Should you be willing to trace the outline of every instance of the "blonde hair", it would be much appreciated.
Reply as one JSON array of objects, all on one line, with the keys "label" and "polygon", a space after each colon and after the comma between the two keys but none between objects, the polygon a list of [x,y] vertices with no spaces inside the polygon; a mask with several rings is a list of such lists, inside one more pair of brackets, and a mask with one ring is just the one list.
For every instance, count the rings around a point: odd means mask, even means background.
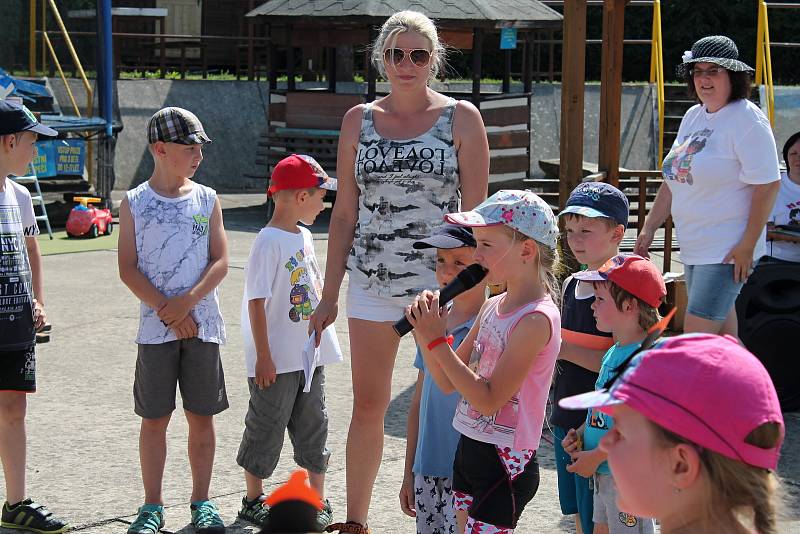
[{"label": "blonde hair", "polygon": [[543,286],[545,290],[556,303],[560,300],[560,286],[556,274],[560,266],[560,257],[556,248],[552,248],[545,245],[511,227],[503,224],[502,227],[509,236],[520,241],[529,240],[536,244],[537,250],[537,275],[540,282]]},{"label": "blonde hair", "polygon": [[638,322],[639,326],[642,330],[647,331],[661,319],[658,309],[652,306],[621,287],[617,284],[609,281],[596,281],[594,285],[601,285],[607,288],[618,310],[622,311],[623,304],[628,300],[636,300],[639,313]]},{"label": "blonde hair", "polygon": [[[710,497],[706,505],[706,520],[711,524],[726,524],[732,519],[742,524],[742,520],[751,521],[759,534],[778,534],[777,520],[782,499],[779,481],[776,475],[769,470],[748,465],[704,448],[700,452],[702,467],[707,476],[707,486]],[[780,439],[780,426],[773,422],[767,422],[754,429],[745,439],[745,443],[766,449],[774,448]],[[668,446],[682,443],[693,444],[688,440],[669,431],[654,423],[650,422],[655,428],[657,436]]]},{"label": "blonde hair", "polygon": [[433,80],[446,66],[446,49],[439,39],[436,27],[432,20],[422,13],[410,10],[404,10],[394,14],[383,24],[377,37],[372,46],[371,59],[374,66],[384,78],[387,78],[383,57],[384,49],[396,46],[397,37],[402,33],[409,32],[417,33],[428,39],[431,56],[429,66],[430,70],[428,80]]}]

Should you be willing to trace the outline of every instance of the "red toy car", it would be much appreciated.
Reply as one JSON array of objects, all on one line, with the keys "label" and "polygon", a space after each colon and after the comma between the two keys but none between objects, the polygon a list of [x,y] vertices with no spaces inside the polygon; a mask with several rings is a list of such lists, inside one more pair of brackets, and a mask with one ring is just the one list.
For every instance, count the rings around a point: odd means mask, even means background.
[{"label": "red toy car", "polygon": [[102,199],[94,197],[86,197],[76,196],[73,200],[78,203],[71,211],[68,217],[66,225],[66,232],[69,237],[78,237],[85,236],[94,238],[101,234],[110,235],[113,230],[113,222],[111,213],[109,209],[95,207],[90,203],[101,203]]}]

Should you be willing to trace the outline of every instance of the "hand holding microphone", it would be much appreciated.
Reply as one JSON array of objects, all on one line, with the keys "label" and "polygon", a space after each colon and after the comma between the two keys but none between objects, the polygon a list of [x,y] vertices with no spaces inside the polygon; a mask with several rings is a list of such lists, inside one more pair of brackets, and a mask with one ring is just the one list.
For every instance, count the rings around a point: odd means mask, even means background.
[{"label": "hand holding microphone", "polygon": [[[475,263],[467,267],[462,271],[448,284],[440,291],[439,298],[439,306],[442,307],[449,302],[462,293],[474,287],[484,279],[488,271],[479,264]],[[400,338],[414,328],[405,316],[393,324],[393,328]]]}]

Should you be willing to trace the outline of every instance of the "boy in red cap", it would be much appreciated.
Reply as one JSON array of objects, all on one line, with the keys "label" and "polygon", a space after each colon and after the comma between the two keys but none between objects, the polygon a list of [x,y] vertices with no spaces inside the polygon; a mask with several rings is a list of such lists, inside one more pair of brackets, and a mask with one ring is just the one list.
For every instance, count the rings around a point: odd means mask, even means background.
[{"label": "boy in red cap", "polygon": [[[575,278],[593,283],[595,298],[592,308],[599,331],[612,332],[614,344],[603,357],[596,386],[597,390],[604,388],[617,369],[638,349],[650,330],[660,319],[657,309],[666,294],[666,290],[662,275],[650,260],[631,254],[619,254],[610,259],[596,271],[584,271],[574,274]],[[599,439],[613,427],[612,417],[596,410],[590,410],[584,424],[576,430],[571,428],[562,442],[563,449],[571,455],[573,463],[567,466],[567,470],[586,478],[593,477],[594,482],[593,505],[594,534],[619,534],[632,533],[645,534],[654,532],[654,520],[637,517],[619,509],[616,503],[616,487],[606,460],[606,454],[598,448]]]},{"label": "boy in red cap", "polygon": [[57,135],[56,131],[39,123],[31,112],[21,104],[0,100],[0,235],[2,239],[2,261],[0,265],[0,457],[5,475],[6,501],[3,505],[0,526],[10,528],[23,528],[42,533],[60,533],[68,529],[68,525],[51,514],[45,507],[25,495],[26,449],[25,419],[27,407],[27,394],[36,392],[35,332],[44,326],[45,320],[41,262],[37,238],[39,231],[35,218],[30,194],[26,188],[8,179],[8,176],[25,176],[35,153],[36,134],[51,137]]},{"label": "boy in red cap", "polygon": [[[323,201],[326,190],[335,190],[337,182],[329,177],[315,160],[308,156],[294,154],[278,162],[273,172],[268,193],[275,201],[275,210],[267,226],[260,231],[253,244],[246,267],[241,323],[243,332],[250,399],[237,461],[245,471],[247,494],[243,499],[239,517],[263,527],[269,522],[269,506],[263,493],[263,480],[272,476],[280,457],[285,433],[288,429],[294,448],[294,457],[299,466],[308,470],[311,486],[324,497],[324,479],[330,453],[326,446],[328,423],[324,392],[324,364],[341,361],[342,357],[333,326],[328,326],[318,336],[309,330],[309,318],[318,304],[322,293],[323,278],[315,257],[311,232],[297,223],[311,225],[324,208]],[[321,502],[317,516],[319,532],[331,523],[333,511],[326,500]],[[315,347],[315,337],[321,341]]]}]

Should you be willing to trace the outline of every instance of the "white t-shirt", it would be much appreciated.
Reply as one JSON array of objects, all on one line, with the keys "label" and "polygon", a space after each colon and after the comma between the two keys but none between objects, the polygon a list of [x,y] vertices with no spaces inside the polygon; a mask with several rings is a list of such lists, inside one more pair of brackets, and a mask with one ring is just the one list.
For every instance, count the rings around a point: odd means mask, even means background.
[{"label": "white t-shirt", "polygon": [[[308,319],[318,305],[322,292],[323,279],[314,252],[312,235],[308,229],[299,227],[299,232],[294,233],[271,227],[265,227],[260,231],[253,244],[245,271],[245,286],[242,304],[241,325],[245,349],[245,357],[248,377],[255,377],[256,350],[251,328],[248,305],[249,300],[265,298],[268,341],[273,362],[278,374],[303,370],[303,350],[309,338],[308,329]],[[343,356],[332,324],[322,333],[319,365],[341,361]]]},{"label": "white t-shirt", "polygon": [[4,180],[4,186],[0,193],[0,351],[18,350],[32,346],[35,342],[35,334],[33,318],[33,300],[32,275],[26,245],[26,237],[32,237],[39,234],[29,191],[24,187],[3,176],[0,180],[0,187]]},{"label": "white t-shirt", "polygon": [[[681,259],[684,264],[693,265],[720,263],[743,236],[750,212],[754,185],[770,183],[780,179],[776,146],[769,121],[758,107],[748,100],[736,100],[714,113],[708,113],[703,105],[695,105],[683,117],[675,143],[664,160],[662,168],[664,178],[672,194],[671,211],[681,249]],[[764,231],[757,242],[754,252],[755,259],[762,256],[766,251]]]},{"label": "white t-shirt", "polygon": [[[780,189],[770,219],[776,225],[785,225],[796,226],[800,232],[800,185],[791,181],[787,175],[783,173]],[[769,241],[767,245],[767,254],[775,258],[787,261],[800,262],[800,244],[781,241]]]}]

